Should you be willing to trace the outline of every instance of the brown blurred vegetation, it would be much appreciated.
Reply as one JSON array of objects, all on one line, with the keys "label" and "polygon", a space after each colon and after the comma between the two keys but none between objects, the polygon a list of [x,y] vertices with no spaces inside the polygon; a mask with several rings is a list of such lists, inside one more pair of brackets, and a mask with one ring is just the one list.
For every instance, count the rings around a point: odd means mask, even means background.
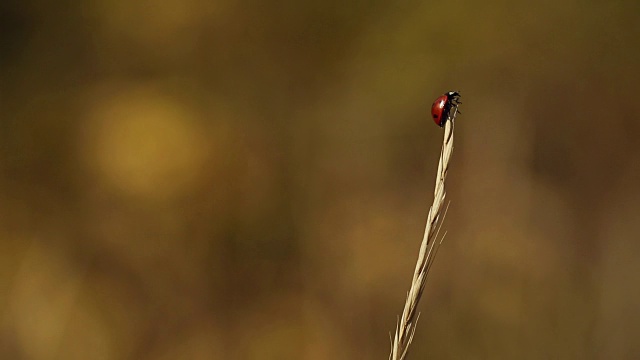
[{"label": "brown blurred vegetation", "polygon": [[640,141],[640,70],[640,8],[637,1],[546,1],[520,4],[509,1],[306,2],[214,1],[77,1],[5,0],[0,5],[0,359],[386,359],[392,330],[408,289],[431,194],[442,133],[427,116],[432,100],[444,91],[459,90],[463,96],[448,187],[451,205],[445,225],[448,235],[431,274],[410,359],[640,359]]}]

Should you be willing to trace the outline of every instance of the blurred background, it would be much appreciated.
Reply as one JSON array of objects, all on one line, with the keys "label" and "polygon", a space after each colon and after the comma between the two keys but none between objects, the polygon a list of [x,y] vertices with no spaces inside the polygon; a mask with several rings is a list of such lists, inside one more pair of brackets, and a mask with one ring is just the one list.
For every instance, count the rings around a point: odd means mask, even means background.
[{"label": "blurred background", "polygon": [[0,5],[0,359],[387,359],[390,335],[402,310],[430,204],[442,135],[428,114],[433,100],[445,91],[460,90],[463,104],[456,123],[456,145],[447,182],[450,207],[444,226],[448,234],[435,263],[420,307],[421,316],[409,359],[640,359],[640,141],[640,71],[640,7],[637,1],[543,1],[533,4],[508,1],[298,2],[176,0],[131,2],[122,0],[72,1],[4,0]]}]

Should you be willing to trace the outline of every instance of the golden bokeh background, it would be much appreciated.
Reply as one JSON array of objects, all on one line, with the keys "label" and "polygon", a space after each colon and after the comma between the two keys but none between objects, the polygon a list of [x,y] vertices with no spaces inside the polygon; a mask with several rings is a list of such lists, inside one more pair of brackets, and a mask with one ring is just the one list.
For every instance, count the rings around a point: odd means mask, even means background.
[{"label": "golden bokeh background", "polygon": [[640,119],[640,8],[636,0],[514,2],[510,1],[302,2],[171,0],[65,2],[7,0],[0,4],[0,359],[386,359],[390,334],[403,307],[430,202],[442,134],[429,117],[431,102],[444,91],[459,90],[463,95],[448,183],[450,207],[444,227],[447,233],[420,307],[422,313],[409,359],[636,359],[640,357]]}]

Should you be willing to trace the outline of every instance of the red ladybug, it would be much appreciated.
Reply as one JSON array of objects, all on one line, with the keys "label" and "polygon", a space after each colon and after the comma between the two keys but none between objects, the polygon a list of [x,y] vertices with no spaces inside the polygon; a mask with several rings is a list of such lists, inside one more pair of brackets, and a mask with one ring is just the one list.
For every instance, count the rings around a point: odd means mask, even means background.
[{"label": "red ladybug", "polygon": [[461,103],[459,100],[460,96],[459,92],[453,91],[449,91],[436,99],[432,106],[431,112],[433,120],[438,126],[442,127],[445,123],[449,117],[450,110],[455,107],[456,108]]}]

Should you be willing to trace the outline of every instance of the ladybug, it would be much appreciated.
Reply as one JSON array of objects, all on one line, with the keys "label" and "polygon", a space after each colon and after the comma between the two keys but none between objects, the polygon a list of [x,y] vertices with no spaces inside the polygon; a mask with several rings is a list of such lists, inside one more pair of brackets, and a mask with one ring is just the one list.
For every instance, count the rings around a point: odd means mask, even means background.
[{"label": "ladybug", "polygon": [[450,111],[454,106],[457,110],[457,106],[462,103],[459,100],[460,96],[459,92],[455,91],[449,91],[436,99],[432,106],[431,111],[432,117],[434,121],[438,126],[443,127],[449,117]]}]

